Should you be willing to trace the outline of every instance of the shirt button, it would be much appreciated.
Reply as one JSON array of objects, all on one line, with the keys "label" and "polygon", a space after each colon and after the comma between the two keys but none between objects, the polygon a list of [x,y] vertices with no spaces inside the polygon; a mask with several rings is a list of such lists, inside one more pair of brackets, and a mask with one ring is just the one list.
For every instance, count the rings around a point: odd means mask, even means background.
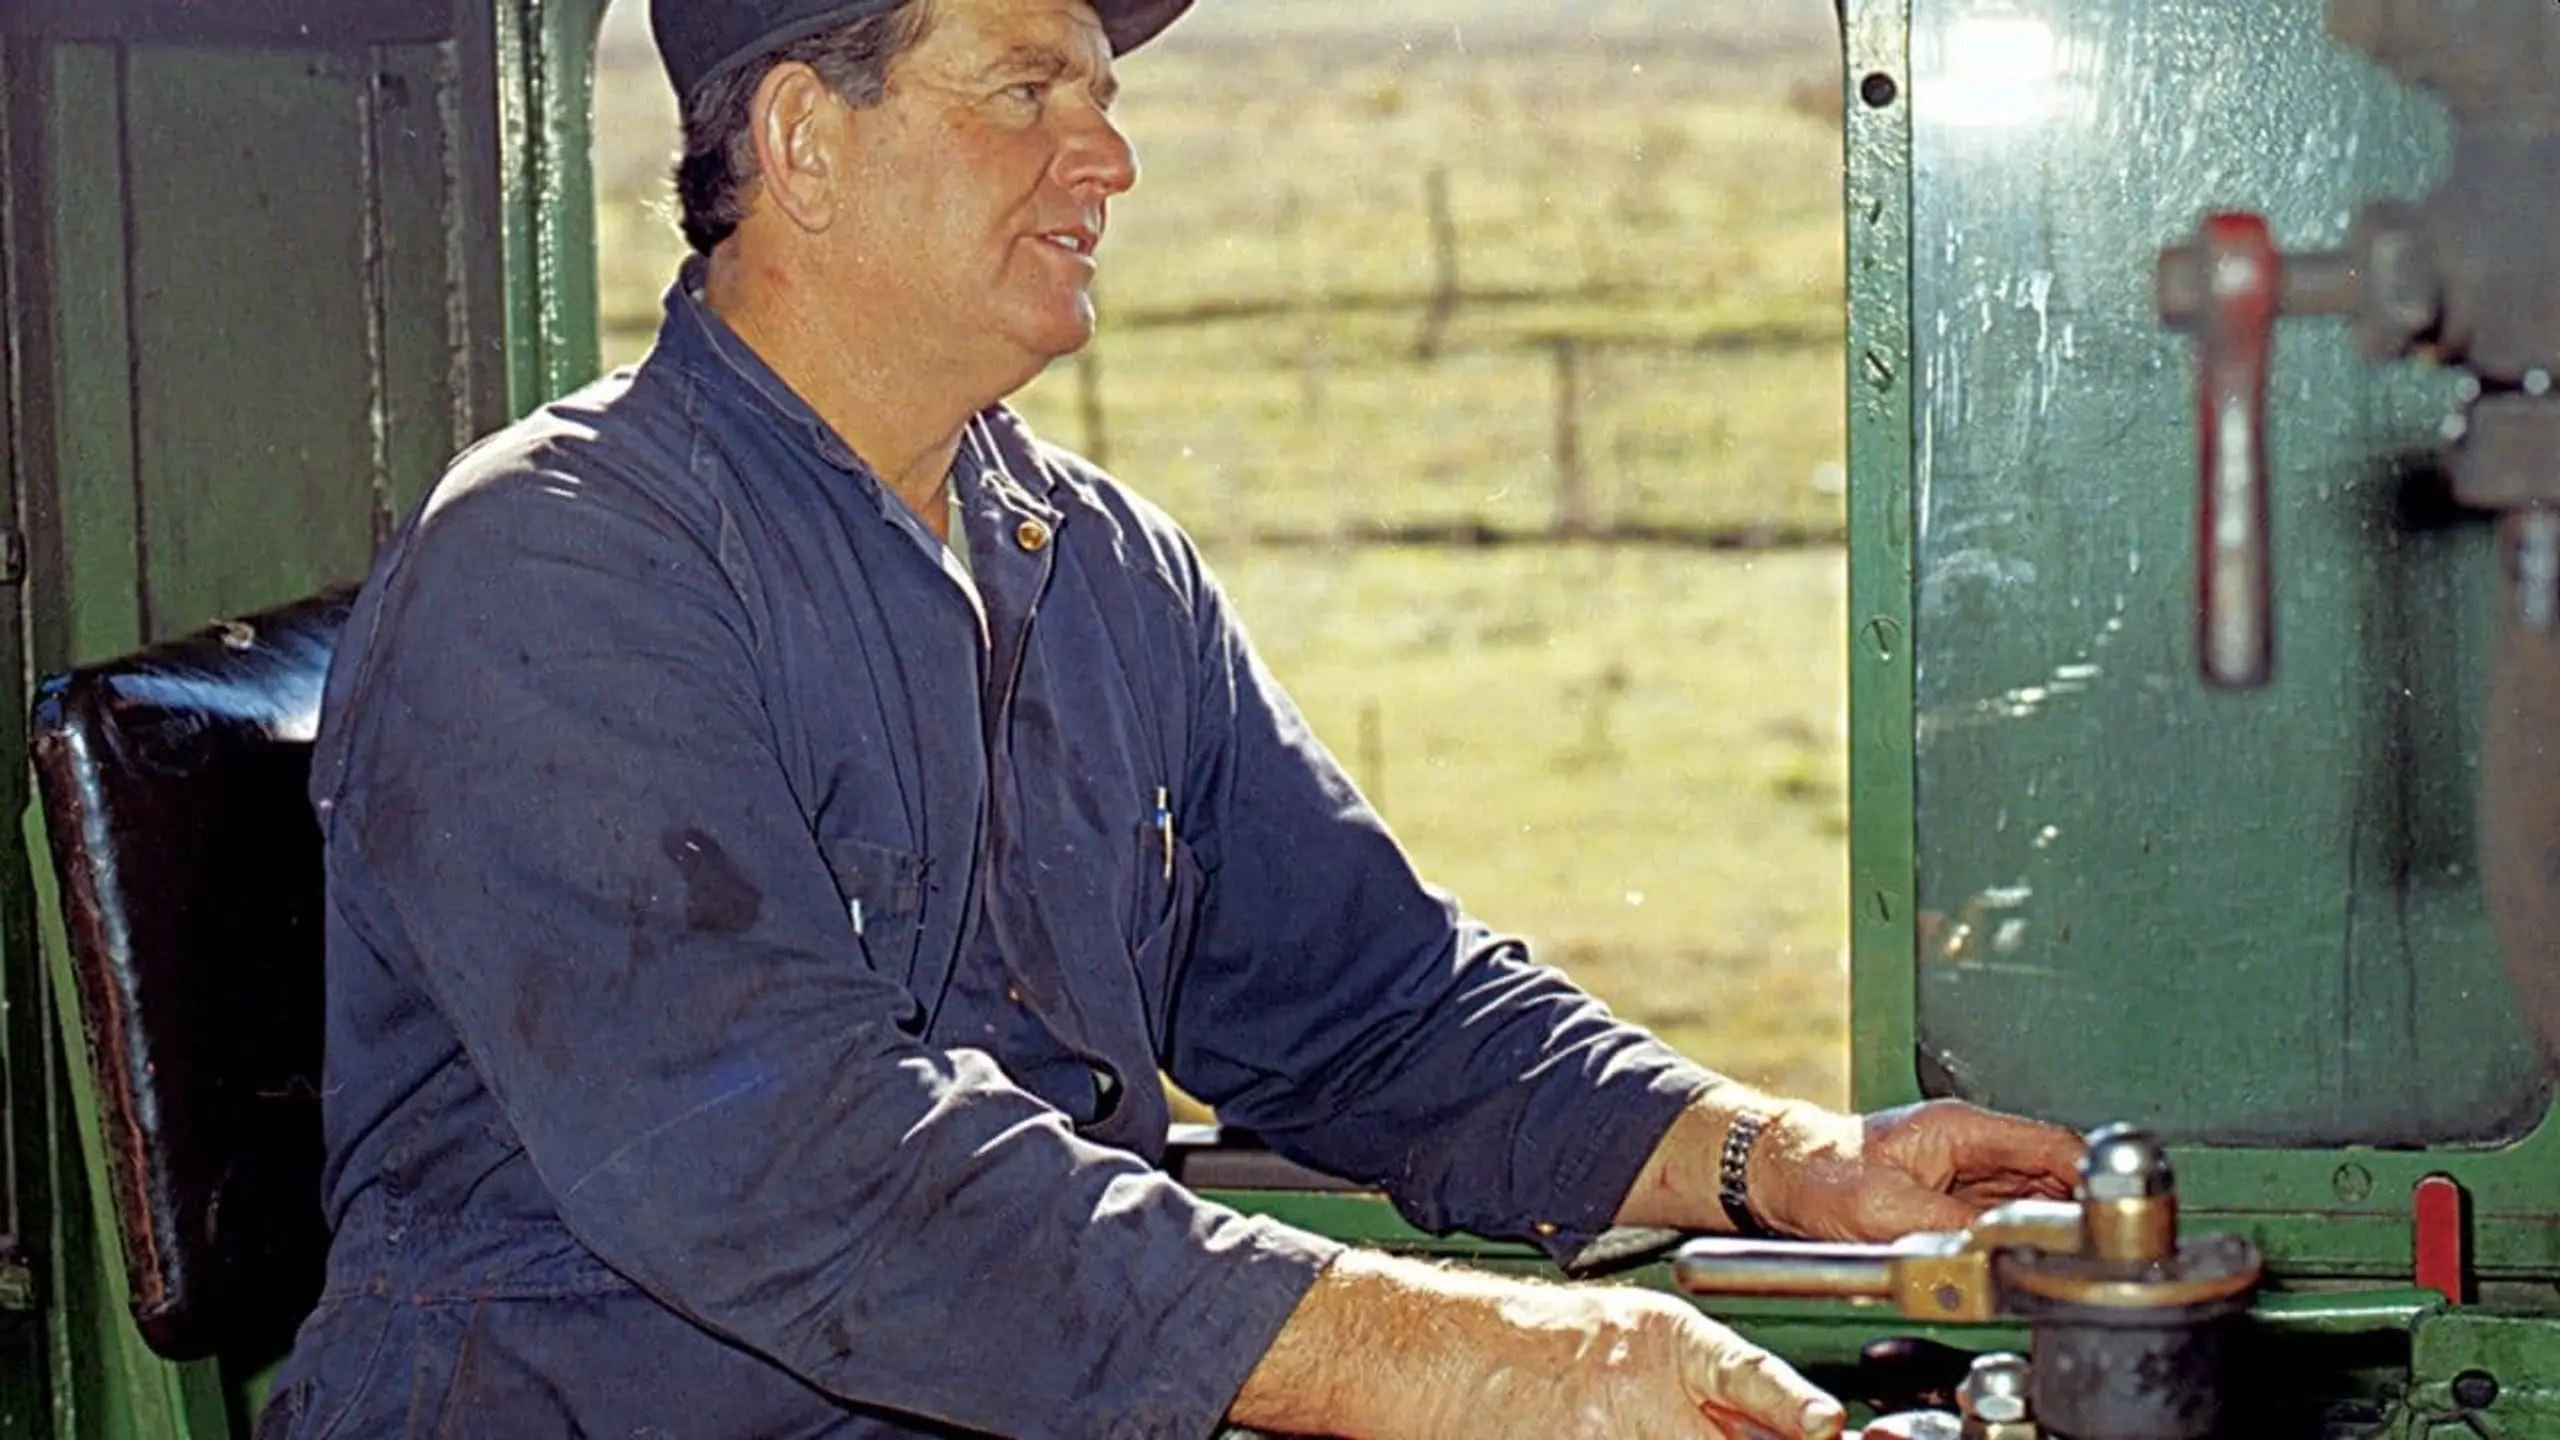
[{"label": "shirt button", "polygon": [[1047,524],[1035,519],[1026,519],[1019,524],[1015,533],[1016,542],[1023,551],[1035,553],[1041,551],[1049,544],[1052,532]]},{"label": "shirt button", "polygon": [[1022,1004],[1022,996],[1018,986],[1008,984],[1006,988],[1005,995],[1008,1002],[1017,1005]]},{"label": "shirt button", "polygon": [[1535,1224],[1533,1228],[1538,1235],[1543,1238],[1553,1238],[1558,1232],[1559,1228],[1554,1222],[1541,1222]]}]

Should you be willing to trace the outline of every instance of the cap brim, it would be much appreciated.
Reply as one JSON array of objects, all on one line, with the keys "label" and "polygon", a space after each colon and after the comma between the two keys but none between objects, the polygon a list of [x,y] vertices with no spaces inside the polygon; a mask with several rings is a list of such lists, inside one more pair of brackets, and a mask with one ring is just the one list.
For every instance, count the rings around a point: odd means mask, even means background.
[{"label": "cap brim", "polygon": [[1153,39],[1190,8],[1195,0],[1099,0],[1098,7],[1102,15],[1105,32],[1111,42],[1115,54],[1124,55]]},{"label": "cap brim", "polygon": [[[716,61],[688,83],[675,84],[680,96],[688,98],[713,80],[759,57],[813,37],[885,7],[874,0],[846,0],[843,4],[818,11]],[[1115,55],[1124,55],[1151,41],[1189,9],[1195,0],[1093,0]],[[657,12],[652,6],[653,39]]]}]

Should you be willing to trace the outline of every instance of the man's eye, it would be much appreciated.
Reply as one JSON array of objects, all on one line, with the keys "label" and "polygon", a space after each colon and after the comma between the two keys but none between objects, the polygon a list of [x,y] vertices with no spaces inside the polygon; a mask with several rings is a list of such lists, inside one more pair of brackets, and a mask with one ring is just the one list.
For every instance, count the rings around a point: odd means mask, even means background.
[{"label": "man's eye", "polygon": [[1032,104],[1040,103],[1046,86],[1040,82],[1020,82],[1006,87],[1002,92],[1005,97]]}]

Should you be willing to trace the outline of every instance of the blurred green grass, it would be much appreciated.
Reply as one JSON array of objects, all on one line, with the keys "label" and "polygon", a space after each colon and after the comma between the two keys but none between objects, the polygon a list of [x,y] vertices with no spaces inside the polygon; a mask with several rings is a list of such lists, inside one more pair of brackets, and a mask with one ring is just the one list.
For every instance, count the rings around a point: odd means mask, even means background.
[{"label": "blurred green grass", "polygon": [[[1842,295],[1836,60],[1818,48],[1683,33],[1511,34],[1484,45],[1386,43],[1333,29],[1255,35],[1230,24],[1171,36],[1125,63],[1122,115],[1147,164],[1142,186],[1117,206],[1103,253],[1102,336],[1084,359],[1057,366],[1016,400],[1041,431],[1099,457],[1199,535],[1274,667],[1431,876],[1610,1002],[1712,1065],[1795,1093],[1838,1103],[1846,1093]],[[642,353],[679,250],[663,196],[674,121],[650,59],[625,29],[603,48],[597,162],[606,356],[617,363]],[[1547,543],[1569,473],[1589,524],[1683,543]],[[1447,286],[1428,195],[1445,192],[1458,300],[1423,355],[1433,296]],[[1505,541],[1487,545],[1383,543],[1424,534]]]},{"label": "blurred green grass", "polygon": [[1428,873],[1491,923],[1532,938],[1538,954],[1693,1055],[1757,1081],[1836,1101],[1845,1097],[1845,740],[1838,641],[1846,577],[1837,550],[1718,554],[1663,547],[1518,545],[1493,549],[1366,547],[1301,552],[1249,547],[1212,558],[1265,656]]}]

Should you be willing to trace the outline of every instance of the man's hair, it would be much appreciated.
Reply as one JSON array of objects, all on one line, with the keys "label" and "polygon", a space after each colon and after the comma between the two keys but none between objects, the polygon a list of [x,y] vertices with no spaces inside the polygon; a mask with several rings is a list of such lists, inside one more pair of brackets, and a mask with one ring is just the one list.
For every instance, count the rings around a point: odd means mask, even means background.
[{"label": "man's hair", "polygon": [[856,108],[876,105],[884,96],[890,67],[924,38],[930,24],[929,0],[901,0],[894,9],[783,47],[732,69],[701,86],[683,107],[683,151],[674,176],[682,232],[693,249],[706,255],[733,233],[747,213],[749,190],[758,177],[750,110],[758,87],[778,64],[807,63],[833,92]]}]

